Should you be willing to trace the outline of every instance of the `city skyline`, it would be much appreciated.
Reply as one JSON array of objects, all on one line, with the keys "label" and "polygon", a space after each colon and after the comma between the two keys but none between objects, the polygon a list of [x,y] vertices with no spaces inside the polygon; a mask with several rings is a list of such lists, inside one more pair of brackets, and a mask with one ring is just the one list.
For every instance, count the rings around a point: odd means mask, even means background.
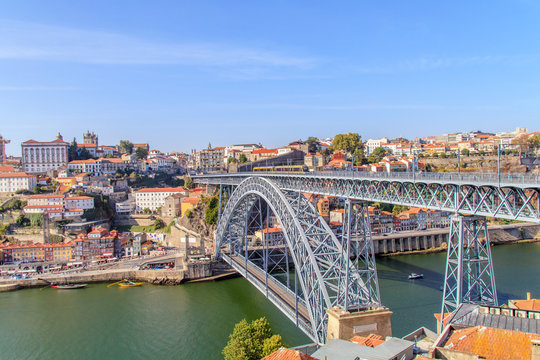
[{"label": "city skyline", "polygon": [[88,129],[97,133],[102,144],[115,144],[122,139],[147,143],[164,151],[188,151],[192,148],[250,142],[273,147],[307,136],[328,137],[345,132],[357,132],[364,138],[425,136],[462,131],[512,131],[518,126],[534,130],[539,118],[540,54],[532,45],[540,32],[535,21],[540,11],[540,5],[530,2],[449,5],[424,2],[409,4],[396,2],[386,9],[377,4],[344,3],[339,7],[323,3],[223,4],[210,2],[141,4],[96,2],[86,4],[58,1],[44,2],[0,3],[0,114],[3,126],[0,133],[12,142],[6,146],[7,154],[20,155],[20,142],[32,139],[50,142],[59,130],[67,141],[82,140],[82,132]]}]

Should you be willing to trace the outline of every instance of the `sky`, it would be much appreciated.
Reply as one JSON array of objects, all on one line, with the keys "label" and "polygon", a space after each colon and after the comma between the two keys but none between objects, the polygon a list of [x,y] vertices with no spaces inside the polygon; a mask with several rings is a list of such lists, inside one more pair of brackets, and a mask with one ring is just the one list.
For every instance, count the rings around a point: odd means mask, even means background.
[{"label": "sky", "polygon": [[497,1],[316,1],[216,1],[28,0],[0,2],[0,134],[12,141],[6,148],[8,154],[20,155],[20,143],[29,139],[51,141],[59,131],[69,141],[89,130],[98,133],[100,144],[113,145],[122,140],[150,143],[150,147],[169,152],[240,143],[261,143],[271,148],[311,136],[323,138],[346,132],[358,132],[363,138],[427,136],[462,131],[512,131],[518,126],[540,131],[540,2],[535,0]]}]

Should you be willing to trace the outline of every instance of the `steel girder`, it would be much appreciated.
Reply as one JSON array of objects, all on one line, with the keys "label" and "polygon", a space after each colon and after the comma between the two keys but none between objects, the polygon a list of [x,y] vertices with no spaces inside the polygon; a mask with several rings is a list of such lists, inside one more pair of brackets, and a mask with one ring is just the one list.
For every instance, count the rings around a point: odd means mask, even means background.
[{"label": "steel girder", "polygon": [[[462,303],[498,306],[497,294],[488,232],[485,218],[472,216],[466,217],[458,215],[452,217],[448,245],[442,307],[441,314],[443,319],[448,318],[458,307]],[[444,320],[439,326],[443,326]]]},{"label": "steel girder", "polygon": [[[281,189],[342,197],[366,201],[380,202],[427,208],[464,214],[537,222],[540,222],[540,187],[533,184],[525,185],[504,183],[500,186],[490,183],[455,181],[457,182],[432,180],[428,181],[404,179],[398,177],[394,179],[388,176],[374,177],[335,176],[295,174],[280,174],[256,173],[251,175],[270,179]],[[248,175],[241,174],[224,174],[219,175],[195,177],[198,182],[212,184],[224,183],[229,184],[237,184]]]},{"label": "steel girder", "polygon": [[[326,310],[334,306],[345,307],[345,298],[349,309],[367,308],[378,303],[367,289],[355,264],[346,257],[343,247],[324,220],[320,216],[314,207],[301,193],[293,191],[282,191],[271,180],[259,177],[245,179],[232,193],[219,221],[216,238],[216,258],[222,257],[230,262],[232,258],[245,260],[245,268],[240,272],[250,281],[251,276],[247,268],[255,263],[248,261],[247,236],[251,216],[250,211],[261,199],[266,203],[281,224],[286,244],[295,267],[295,280],[300,285],[301,293],[295,292],[296,301],[301,300],[306,307],[309,314],[310,328],[307,335],[319,343],[324,343],[326,339],[327,316]],[[264,250],[264,269],[258,268],[265,273],[267,285],[264,293],[268,296],[268,279],[271,275],[268,268],[268,250]],[[287,315],[291,304],[277,302],[277,306]],[[260,280],[256,285],[260,289]],[[260,205],[256,212],[261,210]],[[298,323],[298,312],[296,322]]]}]

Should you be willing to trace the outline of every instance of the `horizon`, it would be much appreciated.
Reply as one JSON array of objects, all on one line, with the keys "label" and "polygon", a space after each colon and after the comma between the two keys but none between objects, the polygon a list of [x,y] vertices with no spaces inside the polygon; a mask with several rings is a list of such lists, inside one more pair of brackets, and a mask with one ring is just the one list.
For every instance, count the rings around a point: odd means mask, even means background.
[{"label": "horizon", "polygon": [[540,51],[532,46],[540,34],[536,19],[540,16],[540,3],[526,1],[448,4],[419,1],[412,3],[393,2],[386,5],[348,1],[337,6],[321,2],[229,3],[202,1],[197,3],[168,1],[137,3],[126,1],[81,3],[59,0],[45,3],[34,1],[0,3],[0,101],[1,135],[12,142],[5,147],[8,155],[20,156],[20,143],[29,140],[52,141],[59,131],[69,143],[75,136],[80,142],[86,129],[98,134],[101,144],[115,145],[121,140],[150,143],[151,147],[165,152],[180,151],[240,143],[260,143],[269,148],[283,146],[296,139],[325,138],[348,132],[358,133],[363,139],[431,136],[479,129],[496,133],[522,127],[536,132],[540,115]]}]

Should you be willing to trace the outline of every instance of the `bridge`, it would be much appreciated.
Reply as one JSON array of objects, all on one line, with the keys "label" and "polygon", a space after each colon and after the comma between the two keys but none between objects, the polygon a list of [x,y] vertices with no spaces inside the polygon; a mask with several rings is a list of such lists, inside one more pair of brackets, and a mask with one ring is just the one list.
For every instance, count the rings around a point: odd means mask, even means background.
[{"label": "bridge", "polygon": [[[283,173],[237,173],[193,176],[195,183],[219,186],[219,214],[215,257],[224,259],[253,284],[306,334],[318,343],[325,343],[327,336],[328,319],[327,310],[336,306],[350,312],[360,312],[381,307],[367,204],[372,201],[453,212],[450,230],[441,313],[450,314],[463,302],[497,306],[497,294],[485,217],[540,222],[540,179],[539,175],[515,174],[389,173],[339,172]],[[341,231],[336,234],[317,212],[315,202],[319,195],[336,196],[344,200],[344,219]],[[283,236],[273,239],[266,229],[280,224]],[[257,243],[259,251],[252,251]]]}]

